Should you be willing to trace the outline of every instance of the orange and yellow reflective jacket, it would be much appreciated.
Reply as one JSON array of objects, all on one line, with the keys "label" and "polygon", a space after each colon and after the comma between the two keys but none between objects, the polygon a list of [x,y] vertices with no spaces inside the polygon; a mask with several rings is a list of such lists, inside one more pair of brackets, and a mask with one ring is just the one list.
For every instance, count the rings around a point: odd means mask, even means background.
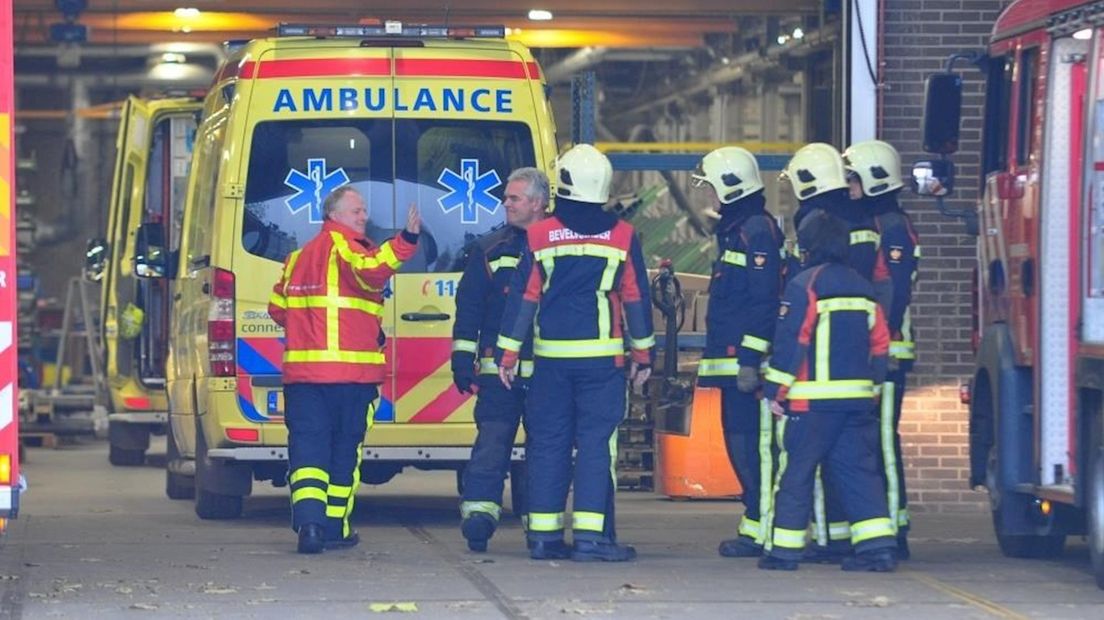
[{"label": "orange and yellow reflective jacket", "polygon": [[377,247],[354,230],[328,219],[316,237],[287,257],[280,280],[275,285],[268,307],[272,319],[286,329],[286,347],[283,362],[283,383],[382,383],[386,374],[381,320],[383,313],[383,290],[388,280],[416,250],[416,241],[410,241],[404,232]]}]

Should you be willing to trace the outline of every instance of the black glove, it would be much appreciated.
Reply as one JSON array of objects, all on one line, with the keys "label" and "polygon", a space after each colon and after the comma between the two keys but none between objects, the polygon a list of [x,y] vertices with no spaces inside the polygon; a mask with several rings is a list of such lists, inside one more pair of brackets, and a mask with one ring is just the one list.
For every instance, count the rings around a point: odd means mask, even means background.
[{"label": "black glove", "polygon": [[457,370],[453,372],[453,381],[458,391],[463,394],[465,393],[470,394],[475,393],[472,387],[476,380],[476,375],[474,370]]},{"label": "black glove", "polygon": [[755,392],[760,386],[760,381],[758,368],[751,366],[740,366],[737,378],[737,387],[740,392],[749,393]]}]

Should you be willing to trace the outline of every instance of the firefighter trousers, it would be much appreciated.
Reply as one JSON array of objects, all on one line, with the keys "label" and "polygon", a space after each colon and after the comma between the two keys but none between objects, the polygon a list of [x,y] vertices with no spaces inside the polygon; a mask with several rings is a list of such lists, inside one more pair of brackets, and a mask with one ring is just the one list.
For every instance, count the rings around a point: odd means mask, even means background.
[{"label": "firefighter trousers", "polygon": [[895,529],[888,516],[885,488],[880,469],[878,419],[868,411],[814,411],[783,417],[777,424],[781,447],[778,478],[772,507],[768,516],[769,536],[767,547],[772,556],[799,561],[803,555],[810,512],[812,506],[817,465],[824,462],[826,482],[838,495],[849,523],[850,542],[857,553],[896,546]]},{"label": "firefighter trousers", "polygon": [[[526,418],[529,509],[528,533],[531,540],[560,540],[564,538],[566,501],[569,488],[574,478],[574,500],[572,526],[575,540],[616,541],[613,504],[616,485],[617,430],[627,411],[625,369],[615,367],[601,368],[566,368],[554,362],[542,365],[538,359],[531,382]],[[572,475],[572,447],[577,451]]]},{"label": "firefighter trousers", "polygon": [[377,385],[347,383],[337,384],[298,383],[284,385],[285,405],[285,423],[288,429],[289,484],[291,492],[293,528],[297,532],[302,525],[314,523],[322,526],[326,540],[338,540],[350,536],[349,517],[353,509],[355,494],[360,481],[359,469],[363,441],[372,421],[378,396]]},{"label": "firefighter trousers", "polygon": [[[903,458],[899,430],[906,380],[906,371],[898,370],[889,373],[883,387],[881,403],[878,411],[880,426],[880,456],[886,491],[887,504],[890,518],[901,535],[907,535],[910,521],[907,506],[907,496]],[[844,508],[833,488],[825,488],[823,476],[817,475],[814,514],[814,535],[818,544],[845,553],[849,546],[849,526]]]},{"label": "firefighter trousers", "polygon": [[768,509],[771,497],[774,457],[772,432],[773,418],[765,402],[753,393],[740,392],[736,387],[722,387],[722,425],[728,458],[742,486],[742,499],[745,509],[738,531],[740,537],[756,545],[764,545],[766,533],[762,518]]},{"label": "firefighter trousers", "polygon": [[[519,425],[523,416],[527,388],[516,384],[509,391],[503,386],[497,376],[480,381],[474,413],[477,433],[470,460],[464,469],[461,511],[463,519],[478,511],[487,514],[496,521],[500,519],[504,481],[510,469],[510,458]],[[523,506],[513,506],[514,515],[524,515],[527,509]],[[511,484],[524,484],[524,481],[511,480]]]}]

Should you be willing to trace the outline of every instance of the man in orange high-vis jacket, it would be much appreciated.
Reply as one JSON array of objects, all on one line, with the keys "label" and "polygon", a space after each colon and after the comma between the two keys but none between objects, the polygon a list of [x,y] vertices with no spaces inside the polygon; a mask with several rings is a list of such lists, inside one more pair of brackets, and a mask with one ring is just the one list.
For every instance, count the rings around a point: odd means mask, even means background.
[{"label": "man in orange high-vis jacket", "polygon": [[404,231],[377,247],[366,238],[367,210],[363,197],[352,186],[342,186],[328,195],[323,204],[324,221],[320,234],[288,256],[269,303],[269,315],[286,330],[286,347],[283,363],[283,380],[288,432],[289,481],[293,514],[293,528],[298,534],[299,553],[320,553],[323,549],[355,546],[360,538],[348,525],[358,481],[361,446],[386,372],[381,321],[383,310],[383,290],[389,278],[414,254],[420,230],[420,217],[414,204],[410,207]]}]

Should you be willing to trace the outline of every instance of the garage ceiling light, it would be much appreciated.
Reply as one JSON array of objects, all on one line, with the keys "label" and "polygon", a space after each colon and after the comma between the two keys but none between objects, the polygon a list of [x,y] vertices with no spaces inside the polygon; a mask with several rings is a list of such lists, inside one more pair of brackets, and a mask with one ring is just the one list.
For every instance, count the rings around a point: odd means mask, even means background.
[{"label": "garage ceiling light", "polygon": [[550,21],[553,17],[552,12],[548,10],[538,9],[533,9],[528,12],[528,19],[535,21]]},{"label": "garage ceiling light", "polygon": [[180,8],[176,8],[173,13],[177,18],[184,19],[192,19],[198,17],[201,13],[199,9],[195,8],[186,8],[182,7]]},{"label": "garage ceiling light", "polygon": [[1086,28],[1076,32],[1072,35],[1074,39],[1083,40],[1088,40],[1092,38],[1092,28]]}]

